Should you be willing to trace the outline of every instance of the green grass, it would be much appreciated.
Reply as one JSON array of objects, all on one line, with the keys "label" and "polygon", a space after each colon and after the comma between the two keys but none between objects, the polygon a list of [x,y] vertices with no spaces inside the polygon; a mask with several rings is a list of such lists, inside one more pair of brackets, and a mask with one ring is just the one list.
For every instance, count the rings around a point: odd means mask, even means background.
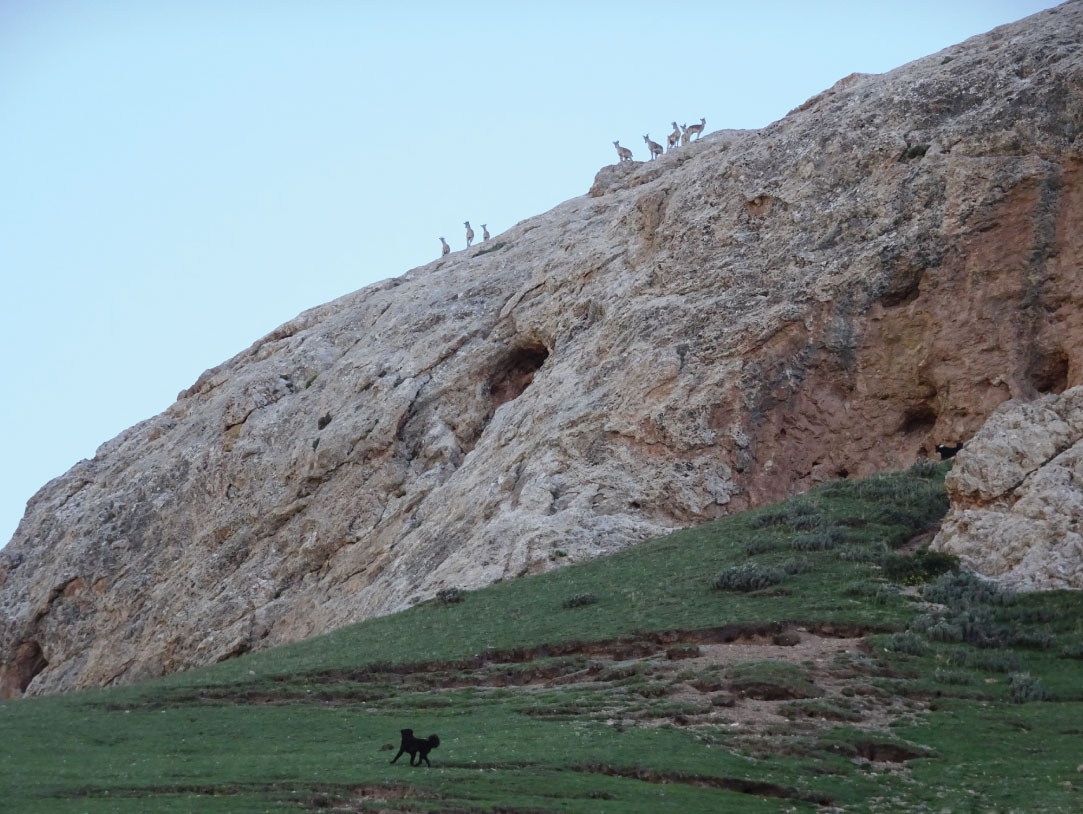
[{"label": "green grass", "polygon": [[[917,467],[902,474],[831,483],[784,503],[669,535],[608,558],[472,592],[452,592],[400,614],[358,624],[321,637],[131,687],[0,703],[0,810],[23,812],[274,812],[282,811],[509,812],[811,812],[828,802],[848,811],[1075,811],[1083,791],[1078,746],[1083,729],[1083,596],[1069,591],[1014,597],[950,571],[953,563],[899,547],[936,523],[944,509],[943,468]],[[429,769],[389,763],[404,726],[442,737]],[[729,591],[715,586],[717,575],[751,564],[778,579]],[[750,716],[751,704],[773,704],[770,715]]]}]

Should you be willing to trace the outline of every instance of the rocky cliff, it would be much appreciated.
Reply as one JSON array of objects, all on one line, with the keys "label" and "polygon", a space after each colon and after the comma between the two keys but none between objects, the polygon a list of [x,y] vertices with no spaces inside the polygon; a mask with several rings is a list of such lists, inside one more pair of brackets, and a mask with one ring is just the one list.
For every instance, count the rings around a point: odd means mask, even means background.
[{"label": "rocky cliff", "polygon": [[1083,589],[1083,387],[1074,387],[1062,394],[1051,394],[1030,402],[1014,400],[1002,404],[961,453],[946,482],[952,507],[931,547],[958,555],[965,567],[1016,590]]},{"label": "rocky cliff", "polygon": [[1005,399],[1029,400],[1083,383],[1080,265],[1083,227],[1083,3],[1076,0],[885,74],[850,76],[762,131],[719,131],[650,163],[628,162],[602,169],[586,194],[480,244],[304,313],[193,383],[167,411],[122,433],[34,496],[12,543],[0,553],[0,656],[5,694],[101,685],[166,673],[403,608],[447,586],[469,588],[620,549],[650,536],[795,492],[821,480],[904,466],[939,444],[968,439]]}]

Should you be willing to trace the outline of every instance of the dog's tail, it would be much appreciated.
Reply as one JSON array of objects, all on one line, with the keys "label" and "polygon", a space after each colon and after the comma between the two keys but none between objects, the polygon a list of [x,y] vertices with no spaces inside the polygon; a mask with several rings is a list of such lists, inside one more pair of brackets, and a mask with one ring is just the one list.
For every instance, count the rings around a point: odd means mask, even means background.
[{"label": "dog's tail", "polygon": [[429,736],[428,740],[432,748],[437,748],[440,744],[440,739],[435,733]]}]

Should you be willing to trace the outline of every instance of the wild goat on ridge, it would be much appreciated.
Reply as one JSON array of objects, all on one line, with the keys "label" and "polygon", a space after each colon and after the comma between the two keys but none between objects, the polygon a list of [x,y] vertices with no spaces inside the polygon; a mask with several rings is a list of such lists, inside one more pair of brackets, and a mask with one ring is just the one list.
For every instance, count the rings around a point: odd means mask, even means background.
[{"label": "wild goat on ridge", "polygon": [[654,160],[656,156],[662,155],[663,149],[660,144],[653,141],[649,138],[649,134],[642,136],[649,149],[651,156],[650,160]]},{"label": "wild goat on ridge", "polygon": [[483,242],[490,240],[490,234],[487,229],[486,224],[482,224],[481,227],[483,231]]},{"label": "wild goat on ridge", "polygon": [[474,237],[474,233],[468,220],[463,224],[466,228],[466,244],[468,249],[471,245],[472,241]]},{"label": "wild goat on ridge", "polygon": [[686,144],[691,140],[693,135],[701,136],[705,126],[705,118],[701,118],[701,123],[683,127],[682,146]]},{"label": "wild goat on ridge", "polygon": [[633,160],[631,150],[620,145],[619,146],[619,140],[613,142],[613,143],[617,150],[620,162]]},{"label": "wild goat on ridge", "polygon": [[439,238],[442,244],[442,256],[445,256],[450,253],[451,250],[444,237]]},{"label": "wild goat on ridge", "polygon": [[667,144],[666,153],[674,149],[679,145],[682,133],[676,122],[672,122],[673,130],[674,131],[667,136]]}]

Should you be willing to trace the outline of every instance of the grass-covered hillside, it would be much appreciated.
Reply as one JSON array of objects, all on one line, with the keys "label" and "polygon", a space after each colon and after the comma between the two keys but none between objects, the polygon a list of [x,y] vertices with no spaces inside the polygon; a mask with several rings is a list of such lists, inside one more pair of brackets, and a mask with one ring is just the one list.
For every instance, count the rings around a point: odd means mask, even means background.
[{"label": "grass-covered hillside", "polygon": [[[831,483],[795,499],[655,540],[613,557],[473,592],[445,591],[440,598],[393,616],[365,622],[319,638],[133,687],[0,704],[0,810],[15,812],[591,812],[772,812],[793,811],[1076,812],[1083,806],[1083,594],[1010,595],[957,571],[950,560],[922,549],[945,507],[941,468],[919,465],[902,474]],[[405,727],[441,737],[428,768],[390,762]]]}]

